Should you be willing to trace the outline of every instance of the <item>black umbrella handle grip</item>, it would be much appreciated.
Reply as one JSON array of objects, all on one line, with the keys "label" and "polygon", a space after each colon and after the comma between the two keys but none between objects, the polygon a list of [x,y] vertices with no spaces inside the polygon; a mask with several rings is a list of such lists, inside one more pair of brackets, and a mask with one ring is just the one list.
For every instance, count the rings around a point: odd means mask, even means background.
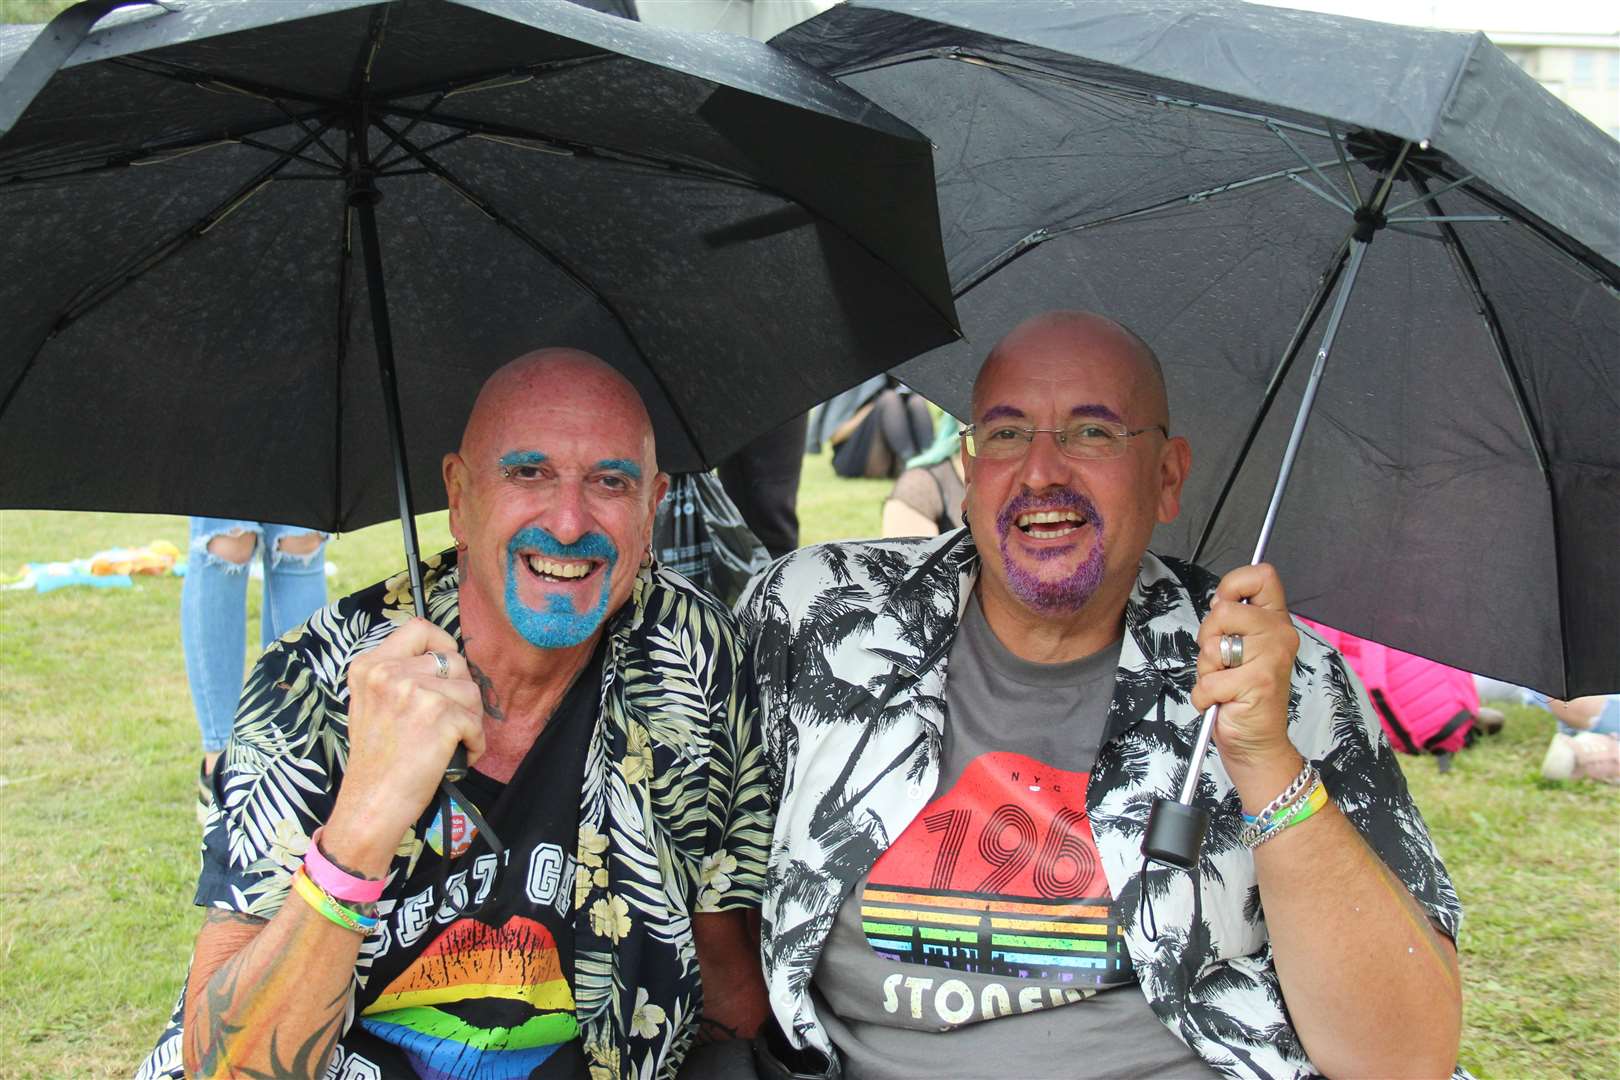
[{"label": "black umbrella handle grip", "polygon": [[458,744],[455,749],[444,773],[445,779],[451,782],[458,782],[465,778],[470,769],[467,751],[464,745]]},{"label": "black umbrella handle grip", "polygon": [[1208,810],[1162,797],[1155,800],[1151,807],[1141,851],[1151,860],[1183,869],[1190,870],[1198,864],[1202,841],[1210,822]]}]

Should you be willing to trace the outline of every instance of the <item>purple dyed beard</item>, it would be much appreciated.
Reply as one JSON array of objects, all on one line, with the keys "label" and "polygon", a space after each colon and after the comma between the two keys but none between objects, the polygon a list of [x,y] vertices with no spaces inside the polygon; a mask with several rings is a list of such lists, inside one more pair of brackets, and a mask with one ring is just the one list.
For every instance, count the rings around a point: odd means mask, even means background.
[{"label": "purple dyed beard", "polygon": [[[1003,566],[1009,590],[1030,609],[1046,615],[1072,614],[1083,607],[1099,587],[1104,572],[1103,521],[1093,504],[1080,493],[1058,487],[1037,494],[1026,492],[1014,498],[997,517],[996,526]],[[1087,557],[1067,576],[1053,581],[1044,580],[1013,562],[1009,552],[1009,540],[1018,515],[1036,508],[1041,510],[1068,509],[1078,510],[1095,529],[1093,545]],[[1042,550],[1033,553],[1039,562],[1070,554],[1075,544]]]}]

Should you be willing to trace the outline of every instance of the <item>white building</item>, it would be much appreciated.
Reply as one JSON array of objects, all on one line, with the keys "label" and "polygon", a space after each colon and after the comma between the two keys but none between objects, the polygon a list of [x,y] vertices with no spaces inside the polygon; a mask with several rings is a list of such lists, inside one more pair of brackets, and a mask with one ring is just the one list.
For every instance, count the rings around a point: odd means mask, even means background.
[{"label": "white building", "polygon": [[1446,30],[1481,31],[1521,67],[1555,95],[1613,137],[1620,139],[1620,4],[1609,0],[1250,0],[1257,3]]},{"label": "white building", "polygon": [[1542,33],[1486,30],[1490,39],[1521,67],[1557,96],[1615,138],[1620,139],[1620,34]]}]

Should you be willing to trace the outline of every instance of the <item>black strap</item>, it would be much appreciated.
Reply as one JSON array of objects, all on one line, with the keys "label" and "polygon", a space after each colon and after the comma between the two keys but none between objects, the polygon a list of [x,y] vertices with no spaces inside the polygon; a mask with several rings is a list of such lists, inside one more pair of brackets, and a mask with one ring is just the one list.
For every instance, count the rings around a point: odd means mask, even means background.
[{"label": "black strap", "polygon": [[1406,753],[1416,754],[1420,752],[1417,742],[1410,732],[1397,718],[1381,689],[1374,688],[1369,691],[1370,698],[1390,731],[1402,745]]},{"label": "black strap", "polygon": [[1149,894],[1147,878],[1150,860],[1144,855],[1138,874],[1138,923],[1144,927],[1144,935],[1149,942],[1157,943],[1159,935],[1156,919]]},{"label": "black strap", "polygon": [[1467,709],[1460,709],[1437,731],[1430,736],[1424,743],[1425,749],[1436,752],[1441,752],[1438,747],[1443,743],[1465,724],[1473,721],[1475,715]]},{"label": "black strap", "polygon": [[473,825],[475,833],[465,854],[471,854],[473,847],[483,840],[497,856],[494,876],[486,895],[485,904],[498,896],[508,856],[505,846],[480,812],[454,782],[444,778],[440,784],[438,796],[442,851],[436,884],[440,908],[450,908],[452,919],[463,918],[476,913],[479,908],[474,902],[473,890],[469,887],[466,904],[458,906],[454,903],[448,889],[449,870],[454,859],[452,841],[452,798]]}]

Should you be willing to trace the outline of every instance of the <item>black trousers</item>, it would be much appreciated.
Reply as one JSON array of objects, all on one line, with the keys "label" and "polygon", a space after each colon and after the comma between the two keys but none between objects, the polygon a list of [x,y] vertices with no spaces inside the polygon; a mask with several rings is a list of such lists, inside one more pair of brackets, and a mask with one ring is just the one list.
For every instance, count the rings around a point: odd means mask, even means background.
[{"label": "black trousers", "polygon": [[895,478],[903,471],[905,461],[930,447],[935,435],[932,417],[924,400],[915,394],[903,394],[892,388],[881,391],[873,400],[873,407],[846,440],[834,451],[833,464],[836,473],[843,477]]},{"label": "black trousers", "polygon": [[727,494],[738,507],[744,520],[774,559],[797,549],[799,540],[799,525],[796,508],[809,415],[804,415],[752,441],[719,466],[718,476]]}]

